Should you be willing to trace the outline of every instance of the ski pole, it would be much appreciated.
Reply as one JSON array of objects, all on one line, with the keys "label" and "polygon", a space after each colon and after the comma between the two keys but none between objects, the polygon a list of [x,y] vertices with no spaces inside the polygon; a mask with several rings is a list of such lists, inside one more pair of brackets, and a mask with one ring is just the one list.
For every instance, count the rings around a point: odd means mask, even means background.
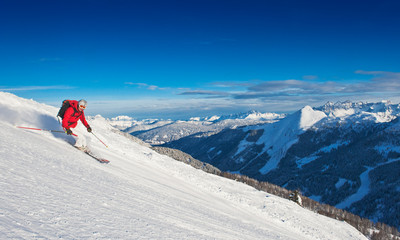
[{"label": "ski pole", "polygon": [[102,141],[92,132],[91,132],[98,140],[108,148],[108,146]]},{"label": "ski pole", "polygon": [[[28,127],[16,126],[18,128],[31,130],[46,131],[51,132],[66,133],[65,131],[55,130],[49,130],[45,129],[33,128]],[[77,136],[78,135],[72,134],[73,136]]]}]

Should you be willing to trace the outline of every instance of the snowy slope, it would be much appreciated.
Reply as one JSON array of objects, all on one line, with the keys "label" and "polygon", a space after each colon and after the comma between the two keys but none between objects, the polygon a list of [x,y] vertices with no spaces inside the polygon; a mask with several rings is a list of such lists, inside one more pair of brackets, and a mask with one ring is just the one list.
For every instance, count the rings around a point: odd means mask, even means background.
[{"label": "snowy slope", "polygon": [[[305,106],[304,108],[273,124],[264,125],[262,136],[255,142],[260,145],[264,144],[264,147],[260,155],[266,151],[271,157],[270,159],[259,171],[264,174],[275,169],[278,165],[280,160],[284,157],[287,151],[292,145],[298,141],[298,136],[317,122],[326,117],[325,113],[313,110],[310,106]],[[243,129],[246,131],[249,129],[256,128],[251,126]]]},{"label": "snowy slope", "polygon": [[304,209],[294,203],[254,189],[241,183],[208,174],[165,156],[160,155],[148,148],[112,131],[112,127],[100,116],[90,118],[89,123],[97,135],[106,142],[110,148],[106,148],[80,125],[76,133],[85,135],[89,146],[95,153],[112,161],[107,165],[101,164],[72,147],[73,139],[65,134],[23,130],[14,126],[20,125],[53,129],[60,129],[56,117],[57,109],[30,100],[22,99],[7,93],[0,92],[0,185],[1,189],[0,202],[0,239],[53,239],[57,238],[64,239],[367,239],[348,224],[324,217]]}]

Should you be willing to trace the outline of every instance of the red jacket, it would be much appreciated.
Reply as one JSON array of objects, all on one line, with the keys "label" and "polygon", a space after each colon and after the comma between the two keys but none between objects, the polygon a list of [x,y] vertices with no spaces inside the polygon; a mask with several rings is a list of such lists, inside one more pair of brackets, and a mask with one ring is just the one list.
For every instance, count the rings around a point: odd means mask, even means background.
[{"label": "red jacket", "polygon": [[64,117],[62,121],[62,127],[66,129],[72,128],[76,127],[77,123],[78,120],[82,120],[81,121],[84,125],[86,128],[90,127],[86,120],[84,114],[84,110],[80,111],[78,107],[78,101],[74,100],[70,100],[69,103],[70,103],[70,107],[66,110]]}]

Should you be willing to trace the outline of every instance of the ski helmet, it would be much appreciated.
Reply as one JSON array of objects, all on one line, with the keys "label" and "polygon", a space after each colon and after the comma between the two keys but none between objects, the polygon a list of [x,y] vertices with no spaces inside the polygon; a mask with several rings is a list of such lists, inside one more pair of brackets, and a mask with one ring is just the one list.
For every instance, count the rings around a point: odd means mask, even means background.
[{"label": "ski helmet", "polygon": [[84,106],[86,109],[87,103],[87,101],[83,99],[79,100],[78,106]]}]

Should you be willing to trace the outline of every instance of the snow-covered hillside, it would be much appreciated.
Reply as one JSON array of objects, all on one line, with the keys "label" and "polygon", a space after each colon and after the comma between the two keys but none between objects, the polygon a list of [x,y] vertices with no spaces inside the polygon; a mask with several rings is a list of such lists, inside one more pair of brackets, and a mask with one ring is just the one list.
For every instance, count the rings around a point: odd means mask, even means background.
[{"label": "snow-covered hillside", "polygon": [[90,148],[97,154],[109,159],[111,163],[107,165],[98,162],[71,146],[74,140],[66,134],[24,130],[14,127],[19,125],[59,130],[59,125],[55,117],[57,109],[34,101],[20,98],[8,93],[0,92],[0,184],[1,188],[0,201],[0,239],[192,239],[367,239],[348,224],[322,216],[299,207],[296,203],[259,191],[241,183],[208,174],[165,156],[160,155],[150,149],[114,132],[112,128],[102,116],[90,117],[89,122],[95,132],[110,148],[103,145],[80,125],[75,132],[86,136]]}]

